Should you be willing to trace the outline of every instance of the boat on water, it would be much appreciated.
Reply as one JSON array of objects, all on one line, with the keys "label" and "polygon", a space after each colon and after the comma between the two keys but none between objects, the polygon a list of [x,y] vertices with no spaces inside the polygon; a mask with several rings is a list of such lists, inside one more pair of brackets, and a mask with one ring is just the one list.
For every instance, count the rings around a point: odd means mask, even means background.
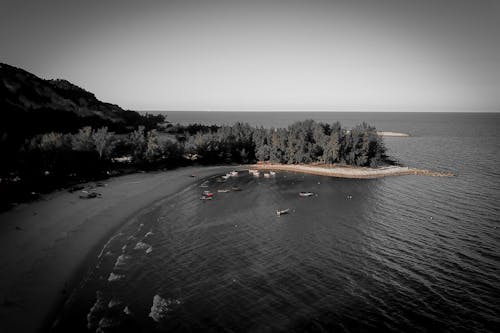
[{"label": "boat on water", "polygon": [[290,210],[288,207],[287,209],[281,210],[277,210],[276,212],[277,216],[281,216],[282,215],[287,214],[291,211]]},{"label": "boat on water", "polygon": [[238,176],[238,171],[232,171],[228,174],[232,177],[234,177]]},{"label": "boat on water", "polygon": [[206,197],[213,197],[214,194],[210,191],[206,190],[208,191],[203,191],[203,194],[202,195]]},{"label": "boat on water", "polygon": [[276,172],[272,171],[271,171],[268,173],[272,176],[275,176],[276,174]]},{"label": "boat on water", "polygon": [[260,176],[260,172],[258,171],[256,171],[252,173],[254,175],[252,176],[259,177]]},{"label": "boat on water", "polygon": [[314,193],[312,192],[301,192],[300,191],[299,196],[304,197],[309,197],[314,195]]},{"label": "boat on water", "polygon": [[259,171],[255,169],[250,169],[248,170],[249,174],[252,174]]},{"label": "boat on water", "polygon": [[231,191],[228,189],[218,189],[218,191],[216,192],[221,193],[226,193]]},{"label": "boat on water", "polygon": [[202,196],[201,195],[200,200],[212,200],[213,198],[213,196]]},{"label": "boat on water", "polygon": [[225,175],[223,175],[222,178],[226,180],[231,176],[228,174]]},{"label": "boat on water", "polygon": [[271,174],[270,176],[270,173],[264,173],[263,176],[264,174],[264,178],[270,178]]}]

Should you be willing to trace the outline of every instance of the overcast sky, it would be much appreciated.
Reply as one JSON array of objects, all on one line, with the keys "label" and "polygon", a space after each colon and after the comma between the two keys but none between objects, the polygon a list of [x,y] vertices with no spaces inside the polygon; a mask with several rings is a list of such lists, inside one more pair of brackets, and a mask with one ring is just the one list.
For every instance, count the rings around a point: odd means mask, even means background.
[{"label": "overcast sky", "polygon": [[116,103],[125,108],[140,110],[306,110],[486,111],[500,110],[500,0],[399,0],[291,1],[269,0],[227,1],[223,0],[177,1],[88,0],[35,1],[3,0],[0,4],[0,61],[23,68],[44,78],[64,78],[95,93],[102,100]]}]

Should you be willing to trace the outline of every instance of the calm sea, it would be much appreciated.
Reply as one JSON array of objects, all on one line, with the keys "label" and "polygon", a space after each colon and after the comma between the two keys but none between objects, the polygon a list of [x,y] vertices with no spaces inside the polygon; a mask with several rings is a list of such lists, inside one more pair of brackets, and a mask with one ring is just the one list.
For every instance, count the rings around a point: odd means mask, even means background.
[{"label": "calm sea", "polygon": [[[106,331],[254,332],[411,331],[455,331],[499,332],[500,323],[500,115],[461,113],[266,113],[168,112],[169,121],[184,123],[229,124],[239,121],[266,127],[287,125],[294,121],[309,118],[330,123],[337,120],[349,127],[366,120],[380,130],[410,133],[410,138],[385,138],[390,154],[406,165],[452,172],[458,176],[451,178],[436,178],[417,176],[390,177],[372,180],[348,180],[280,172],[273,178],[254,177],[245,172],[222,183],[218,177],[208,179],[208,188],[198,187],[205,179],[145,210],[111,237],[62,312],[56,331],[88,332],[87,324],[94,332],[99,326]],[[202,190],[216,191],[213,201],[199,201]],[[315,195],[307,198],[299,197],[299,191],[313,191]],[[290,214],[277,217],[276,209],[290,209]],[[239,186],[241,191],[217,192]]]}]

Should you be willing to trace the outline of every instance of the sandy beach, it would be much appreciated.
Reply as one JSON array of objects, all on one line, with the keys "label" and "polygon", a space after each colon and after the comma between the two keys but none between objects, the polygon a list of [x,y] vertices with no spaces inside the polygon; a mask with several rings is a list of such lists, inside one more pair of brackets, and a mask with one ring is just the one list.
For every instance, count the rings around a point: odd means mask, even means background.
[{"label": "sandy beach", "polygon": [[416,175],[428,176],[447,177],[454,176],[451,173],[439,172],[429,170],[412,168],[400,166],[393,166],[377,168],[356,167],[346,166],[305,165],[296,165],[278,164],[265,163],[261,164],[256,164],[249,166],[251,169],[268,170],[277,170],[303,173],[342,178],[351,178],[364,179],[377,178],[389,176]]},{"label": "sandy beach", "polygon": [[227,167],[191,167],[163,172],[140,173],[113,178],[103,182],[102,186],[92,189],[93,183],[86,184],[85,189],[99,193],[100,197],[89,199],[78,198],[83,193],[79,190],[73,193],[63,190],[46,195],[38,201],[20,205],[7,212],[0,214],[0,242],[1,246],[0,267],[0,332],[33,332],[49,328],[56,312],[66,299],[85,269],[83,263],[96,257],[106,239],[117,229],[135,215],[155,202],[169,195],[196,183],[198,179],[234,169],[233,165]]}]

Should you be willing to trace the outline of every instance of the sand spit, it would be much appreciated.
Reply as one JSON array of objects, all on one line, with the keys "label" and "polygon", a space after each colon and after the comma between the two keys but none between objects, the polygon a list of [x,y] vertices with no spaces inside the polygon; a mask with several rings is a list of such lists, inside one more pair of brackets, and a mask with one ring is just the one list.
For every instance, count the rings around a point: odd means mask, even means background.
[{"label": "sand spit", "polygon": [[405,133],[393,132],[384,131],[380,131],[376,133],[379,134],[377,135],[384,137],[410,137],[410,135]]},{"label": "sand spit", "polygon": [[429,170],[412,168],[400,166],[393,166],[377,168],[339,166],[317,165],[300,165],[272,164],[257,164],[247,166],[251,169],[268,170],[277,170],[311,174],[334,177],[363,179],[378,178],[389,176],[415,175],[444,177],[448,177],[455,176],[451,173],[439,172]]},{"label": "sand spit", "polygon": [[[159,200],[197,183],[199,178],[225,173],[234,170],[234,166],[222,167],[187,167],[165,172],[138,173],[109,179],[108,185],[99,189],[101,196],[98,200],[79,199],[79,192],[70,193],[64,189],[44,196],[38,201],[20,205],[0,214],[0,332],[36,332],[50,328],[55,315],[85,271],[86,264],[94,260],[111,234],[132,217]],[[198,177],[190,177],[194,173]]]}]

